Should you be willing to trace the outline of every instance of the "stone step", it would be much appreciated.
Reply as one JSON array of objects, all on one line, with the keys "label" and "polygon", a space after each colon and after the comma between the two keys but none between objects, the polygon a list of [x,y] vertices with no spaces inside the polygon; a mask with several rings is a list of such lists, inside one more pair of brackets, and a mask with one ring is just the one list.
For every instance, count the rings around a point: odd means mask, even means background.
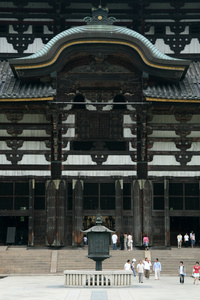
[{"label": "stone step", "polygon": [[[0,274],[48,274],[51,272],[59,274],[62,274],[64,270],[78,270],[95,269],[95,262],[87,258],[88,251],[87,247],[83,248],[75,248],[67,249],[63,248],[58,250],[48,249],[28,249],[25,247],[9,248],[0,249],[0,258],[1,262],[0,267]],[[151,259],[153,263],[156,257],[158,257],[162,265],[162,274],[177,275],[178,271],[179,261],[183,260],[185,266],[188,274],[192,274],[192,267],[199,258],[199,248],[189,249],[179,249],[175,248],[170,250],[157,250],[151,249],[146,255],[144,250],[122,251],[118,250],[116,251],[110,250],[110,254],[112,257],[103,261],[103,269],[108,270],[122,270],[125,263],[128,259],[136,258],[137,262],[148,254],[151,254]]]}]

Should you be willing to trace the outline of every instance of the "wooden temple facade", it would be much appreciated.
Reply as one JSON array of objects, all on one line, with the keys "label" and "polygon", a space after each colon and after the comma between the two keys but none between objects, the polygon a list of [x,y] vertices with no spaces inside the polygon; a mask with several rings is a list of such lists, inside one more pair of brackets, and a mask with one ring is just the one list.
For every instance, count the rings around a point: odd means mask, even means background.
[{"label": "wooden temple facade", "polygon": [[[15,51],[1,49],[0,78],[0,243],[6,243],[7,227],[16,227],[16,243],[53,246],[78,245],[82,242],[82,231],[93,225],[96,214],[101,213],[105,225],[119,234],[123,232],[132,232],[135,246],[141,246],[144,233],[149,236],[151,245],[168,247],[176,242],[176,235],[180,232],[184,234],[192,230],[196,232],[197,240],[200,221],[200,86],[199,41],[196,40],[194,26],[199,27],[200,22],[193,23],[192,15],[199,4],[193,0],[189,6],[185,1],[177,1],[178,8],[168,1],[161,7],[166,21],[165,26],[158,18],[156,7],[157,1],[132,1],[134,11],[141,13],[135,22],[131,22],[128,13],[129,1],[124,1],[120,10],[111,18],[107,10],[96,3],[86,2],[86,7],[96,4],[96,8],[92,10],[92,15],[80,21],[80,15],[72,20],[67,17],[67,9],[80,14],[83,10],[85,16],[90,15],[90,11],[84,11],[79,0],[74,8],[72,1],[42,1],[36,5],[29,1],[8,1],[11,7],[3,10],[9,18],[14,6],[21,17],[15,23],[8,25],[3,15],[0,15],[0,31],[5,24],[5,37]],[[32,12],[44,13],[47,8],[51,10],[54,2],[58,5],[57,20],[55,13],[50,14],[47,25],[47,16],[33,22],[34,16],[29,16],[30,22],[20,15]],[[37,35],[44,43],[39,51],[37,41],[33,47],[38,50],[33,53],[27,53],[28,45],[37,40]],[[184,53],[184,48],[196,41],[195,53]],[[178,9],[182,11],[185,20],[191,18],[189,29],[181,20]],[[169,27],[169,41],[157,28]],[[171,27],[169,15],[173,9],[175,22]],[[48,33],[39,30],[39,26],[48,26]],[[29,26],[33,26],[34,32],[25,34]],[[119,11],[124,15],[119,19]],[[12,25],[13,33],[8,32]],[[152,42],[162,50],[155,47]]]}]

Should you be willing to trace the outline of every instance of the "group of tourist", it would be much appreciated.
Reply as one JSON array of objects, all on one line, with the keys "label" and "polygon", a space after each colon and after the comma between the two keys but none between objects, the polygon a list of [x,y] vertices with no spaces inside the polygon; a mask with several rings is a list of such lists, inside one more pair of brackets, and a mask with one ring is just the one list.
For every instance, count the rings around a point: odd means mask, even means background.
[{"label": "group of tourist", "polygon": [[184,246],[187,247],[190,245],[191,245],[192,249],[195,245],[195,234],[192,230],[190,233],[190,234],[189,236],[186,232],[184,236],[184,238],[181,234],[180,232],[177,236],[177,240],[178,248],[181,248],[184,242]]},{"label": "group of tourist", "polygon": [[[124,266],[124,270],[128,270],[126,271],[132,270],[134,277],[136,277],[135,266],[138,274],[139,283],[143,283],[143,276],[145,276],[145,278],[149,279],[150,275],[150,271],[152,270],[152,265],[150,260],[146,257],[145,259],[139,261],[139,262],[136,267],[136,260],[137,259],[133,258],[132,263],[128,259]],[[199,262],[195,262],[197,263],[193,266],[192,275],[193,278],[194,276],[194,280],[193,284],[195,284],[199,285],[200,271],[200,269]],[[160,279],[161,265],[158,258],[157,257],[153,265],[153,270],[155,273],[155,280],[159,280]],[[183,284],[184,282],[184,278],[186,275],[186,269],[183,263],[183,261],[180,261],[180,263],[178,271],[178,275],[180,279],[180,283]]]},{"label": "group of tourist", "polygon": [[[126,250],[130,251],[133,250],[133,239],[131,234],[130,233],[126,234],[127,233],[121,233],[120,238],[120,249],[122,250]],[[112,236],[113,250],[117,250],[118,237],[115,231]]]},{"label": "group of tourist", "polygon": [[[121,233],[120,238],[120,249],[122,250],[126,250],[130,251],[133,250],[133,238],[131,234],[132,233]],[[112,236],[112,238],[113,250],[117,250],[118,237],[115,231]],[[149,239],[146,234],[145,236],[144,234],[143,241],[143,245],[146,251],[147,250],[149,249]]]},{"label": "group of tourist", "polygon": [[[199,285],[200,271],[200,269],[199,262],[195,262],[197,263],[193,266],[192,275],[192,276],[194,279],[193,285],[194,284],[196,283],[198,285]],[[186,275],[186,269],[183,263],[183,261],[180,261],[179,270],[178,274],[180,278],[180,283],[183,284],[184,282],[184,278]]]},{"label": "group of tourist", "polygon": [[[124,266],[124,270],[132,270],[133,272],[134,277],[136,277],[135,269],[135,265],[136,267],[137,273],[138,273],[139,283],[143,283],[143,274],[148,280],[150,276],[150,270],[151,272],[152,266],[151,261],[146,257],[145,259],[138,261],[140,262],[136,265],[136,260],[137,259],[133,258],[132,263],[128,259]],[[155,273],[155,280],[159,280],[160,278],[161,267],[161,263],[159,261],[157,257],[153,265],[153,270]]]}]

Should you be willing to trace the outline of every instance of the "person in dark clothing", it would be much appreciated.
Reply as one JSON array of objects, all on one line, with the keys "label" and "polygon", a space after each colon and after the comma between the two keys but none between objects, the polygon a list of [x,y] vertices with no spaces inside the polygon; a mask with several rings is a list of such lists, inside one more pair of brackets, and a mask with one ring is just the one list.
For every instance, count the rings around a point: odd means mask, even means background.
[{"label": "person in dark clothing", "polygon": [[120,242],[121,250],[124,250],[124,235],[125,234],[121,233],[120,238]]}]

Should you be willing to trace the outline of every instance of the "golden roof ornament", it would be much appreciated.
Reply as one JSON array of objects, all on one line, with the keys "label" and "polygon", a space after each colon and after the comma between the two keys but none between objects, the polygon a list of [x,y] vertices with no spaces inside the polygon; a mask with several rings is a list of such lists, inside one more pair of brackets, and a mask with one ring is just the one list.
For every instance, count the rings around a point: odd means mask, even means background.
[{"label": "golden roof ornament", "polygon": [[92,17],[90,17],[88,16],[83,19],[87,24],[88,25],[112,25],[116,20],[116,18],[112,17],[108,17],[109,8],[104,8],[100,5],[99,4],[98,8],[92,8]]}]

